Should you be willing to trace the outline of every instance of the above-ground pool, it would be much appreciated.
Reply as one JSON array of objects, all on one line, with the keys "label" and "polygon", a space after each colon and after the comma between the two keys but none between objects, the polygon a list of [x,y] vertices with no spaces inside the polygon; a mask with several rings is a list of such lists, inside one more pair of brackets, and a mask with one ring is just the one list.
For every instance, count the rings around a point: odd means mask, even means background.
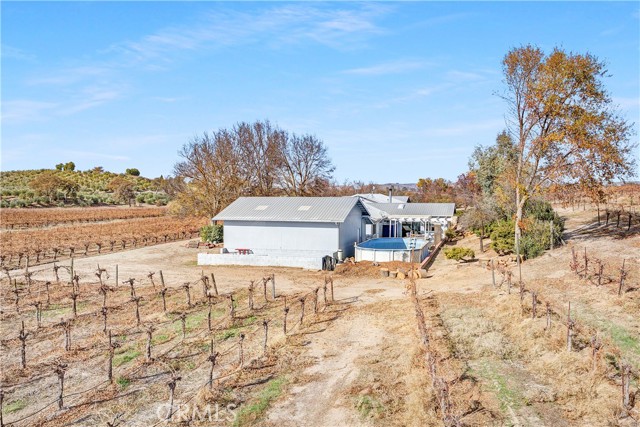
[{"label": "above-ground pool", "polygon": [[[432,242],[423,238],[374,238],[355,245],[355,261],[366,261],[383,262],[396,261],[413,262],[417,263],[422,261],[429,253],[429,244]],[[410,258],[413,250],[413,259]]]}]

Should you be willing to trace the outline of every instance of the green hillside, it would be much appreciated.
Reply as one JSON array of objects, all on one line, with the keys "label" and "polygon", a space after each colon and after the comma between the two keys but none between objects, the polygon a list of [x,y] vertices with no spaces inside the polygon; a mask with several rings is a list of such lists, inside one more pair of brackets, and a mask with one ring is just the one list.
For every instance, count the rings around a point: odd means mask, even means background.
[{"label": "green hillside", "polygon": [[1,196],[0,207],[57,206],[81,206],[123,204],[134,202],[161,205],[165,205],[170,199],[162,189],[163,177],[153,179],[127,174],[118,174],[102,170],[102,168],[95,168],[91,170],[82,171],[58,169],[44,169],[0,172],[0,180]]}]

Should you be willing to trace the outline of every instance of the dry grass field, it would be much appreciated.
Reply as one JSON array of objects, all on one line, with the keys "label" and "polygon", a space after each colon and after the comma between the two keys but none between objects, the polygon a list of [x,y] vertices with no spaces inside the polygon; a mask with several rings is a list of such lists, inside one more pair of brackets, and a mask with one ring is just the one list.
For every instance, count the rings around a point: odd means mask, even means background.
[{"label": "dry grass field", "polygon": [[[522,265],[522,287],[517,267],[505,257],[504,262],[512,272],[511,287],[501,271],[495,271],[496,287],[487,261],[496,256],[490,251],[480,254],[477,239],[471,236],[450,244],[473,248],[481,260],[460,264],[438,255],[426,278],[414,282],[380,277],[376,266],[364,265],[333,273],[328,283],[323,272],[284,268],[196,267],[196,250],[176,242],[75,259],[72,282],[69,259],[62,261],[56,275],[51,262],[32,267],[27,278],[24,268],[3,272],[0,350],[3,424],[19,426],[152,426],[156,425],[359,426],[394,426],[457,425],[480,426],[637,426],[640,415],[639,371],[640,361],[640,236],[611,224],[598,226],[591,210],[559,210],[567,219],[566,244]],[[626,275],[620,296],[618,290],[623,259]],[[24,342],[26,368],[21,367]],[[271,294],[274,277],[276,298]],[[628,377],[628,392],[622,389]]]}]

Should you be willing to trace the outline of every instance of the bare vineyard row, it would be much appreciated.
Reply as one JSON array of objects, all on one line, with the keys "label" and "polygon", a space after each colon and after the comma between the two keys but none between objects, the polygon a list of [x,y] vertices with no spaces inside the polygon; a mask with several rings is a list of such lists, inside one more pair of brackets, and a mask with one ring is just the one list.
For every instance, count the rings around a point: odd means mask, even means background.
[{"label": "bare vineyard row", "polygon": [[[632,380],[640,380],[640,371],[635,370],[625,358],[616,344],[602,336],[597,329],[580,323],[572,316],[571,303],[561,307],[550,298],[544,298],[539,289],[529,288],[521,280],[514,284],[512,268],[506,262],[498,263],[491,261],[489,268],[492,274],[493,289],[497,291],[506,285],[507,295],[512,295],[512,290],[517,286],[517,291],[513,293],[520,301],[520,311],[516,312],[519,320],[528,316],[534,321],[539,318],[545,322],[545,330],[548,334],[554,326],[560,325],[566,329],[566,351],[571,352],[590,347],[592,360],[592,371],[614,369],[612,373],[606,376],[607,380],[616,387],[620,387],[621,393],[619,417],[637,418],[639,414],[634,397],[639,391],[632,390]],[[454,388],[458,392],[466,387],[458,385],[462,377],[450,379],[443,373],[448,371],[441,366],[451,364],[450,356],[439,354],[432,344],[440,332],[434,332],[427,325],[423,308],[424,300],[418,298],[415,280],[411,279],[407,288],[415,309],[416,322],[421,345],[424,355],[423,360],[430,377],[436,406],[443,424],[448,427],[456,427],[464,425],[464,417],[475,412],[474,408],[460,407],[461,403],[470,404],[466,400],[455,395]],[[629,275],[629,266],[622,260],[620,268],[612,272],[605,269],[605,263],[601,260],[589,257],[585,250],[582,264],[574,251],[570,267],[585,283],[604,288],[606,284],[615,283],[618,297],[639,289],[625,282]],[[616,361],[613,367],[601,365],[602,354],[614,355]],[[496,282],[496,274],[501,275],[502,281]],[[455,374],[463,376],[464,368]],[[427,296],[426,301],[432,300]]]},{"label": "bare vineyard row", "polygon": [[18,229],[44,227],[65,224],[72,224],[107,221],[119,219],[127,219],[160,217],[166,215],[166,208],[160,207],[141,207],[137,208],[54,208],[32,209],[2,209],[0,212],[0,225],[2,229]]},{"label": "bare vineyard row", "polygon": [[[25,282],[19,283],[8,274],[9,287],[3,286],[4,307],[13,307],[13,311],[3,310],[2,323],[20,326],[17,335],[3,339],[0,343],[5,349],[20,349],[20,363],[10,363],[3,372],[0,402],[14,400],[24,388],[58,379],[59,393],[54,401],[37,403],[29,414],[4,422],[0,417],[0,425],[32,425],[57,406],[58,411],[48,415],[48,420],[54,419],[69,409],[79,408],[91,401],[106,388],[113,388],[116,378],[136,381],[136,375],[153,369],[164,369],[174,361],[185,358],[179,350],[188,347],[188,358],[194,360],[193,373],[209,366],[208,380],[197,389],[212,389],[225,378],[239,373],[246,365],[273,356],[269,352],[269,325],[277,323],[266,318],[282,308],[282,336],[286,338],[295,329],[305,326],[305,304],[313,307],[306,310],[307,318],[328,309],[333,299],[333,279],[325,278],[324,288],[318,287],[305,294],[276,294],[275,276],[271,275],[251,282],[245,291],[219,292],[215,277],[203,275],[195,281],[183,283],[180,287],[166,287],[162,272],[149,274],[144,286],[133,277],[109,287],[106,269],[98,268],[95,274],[99,283],[80,283],[80,277],[70,267],[66,267],[70,282],[35,281],[25,272]],[[104,379],[80,391],[65,392],[65,376],[74,363],[82,365],[83,361],[106,356]],[[142,348],[144,344],[144,362],[114,374],[114,368],[119,349]],[[169,408],[165,418],[170,420],[177,410],[173,403],[178,381],[185,378],[172,368],[157,376],[168,379]],[[43,322],[47,310],[60,311],[60,302],[68,293],[69,315],[58,322]],[[58,335],[64,345],[44,355],[31,356],[30,347],[38,348],[42,341],[55,341]],[[207,312],[207,326],[191,334],[198,324],[191,325],[191,320],[202,317],[202,308]],[[109,317],[119,313],[131,313],[132,318],[125,321],[125,327],[117,325]],[[181,336],[169,340],[166,330],[176,323],[180,325]],[[25,319],[33,319],[34,327],[25,328]],[[235,337],[234,343],[223,349],[219,346]],[[182,405],[189,404],[198,392],[183,400]],[[298,307],[297,321],[288,321]],[[319,303],[319,292],[323,288],[323,306]],[[190,382],[198,382],[202,375],[194,375]],[[100,328],[103,338],[90,331]],[[96,309],[85,310],[88,305],[97,305]],[[162,384],[161,378],[149,386]],[[260,325],[257,316],[264,317]],[[161,310],[163,316],[154,315]],[[141,314],[143,308],[147,316]]]},{"label": "bare vineyard row", "polygon": [[3,249],[0,255],[0,268],[20,268],[27,265],[31,266],[45,262],[55,261],[63,257],[85,256],[119,250],[189,238],[196,237],[200,228],[207,223],[204,219],[196,218],[181,218],[164,217],[160,218],[142,218],[109,224],[84,224],[73,227],[61,227],[50,229],[22,230],[14,231],[0,231],[0,241]]}]

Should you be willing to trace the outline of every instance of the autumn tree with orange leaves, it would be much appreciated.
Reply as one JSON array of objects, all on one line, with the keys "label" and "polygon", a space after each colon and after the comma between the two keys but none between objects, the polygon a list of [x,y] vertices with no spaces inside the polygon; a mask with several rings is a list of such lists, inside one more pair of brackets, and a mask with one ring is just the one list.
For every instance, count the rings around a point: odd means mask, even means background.
[{"label": "autumn tree with orange leaves", "polygon": [[528,45],[512,49],[504,58],[503,67],[505,88],[501,96],[508,105],[507,119],[509,132],[514,141],[517,157],[515,169],[509,178],[515,190],[515,231],[516,250],[518,254],[522,229],[521,224],[525,203],[531,198],[552,184],[595,181],[608,183],[615,179],[623,179],[634,175],[635,159],[633,155],[636,144],[630,141],[633,126],[622,118],[613,106],[611,97],[604,86],[603,81],[607,74],[604,63],[591,54],[575,54],[556,48],[548,56],[538,47]]}]

